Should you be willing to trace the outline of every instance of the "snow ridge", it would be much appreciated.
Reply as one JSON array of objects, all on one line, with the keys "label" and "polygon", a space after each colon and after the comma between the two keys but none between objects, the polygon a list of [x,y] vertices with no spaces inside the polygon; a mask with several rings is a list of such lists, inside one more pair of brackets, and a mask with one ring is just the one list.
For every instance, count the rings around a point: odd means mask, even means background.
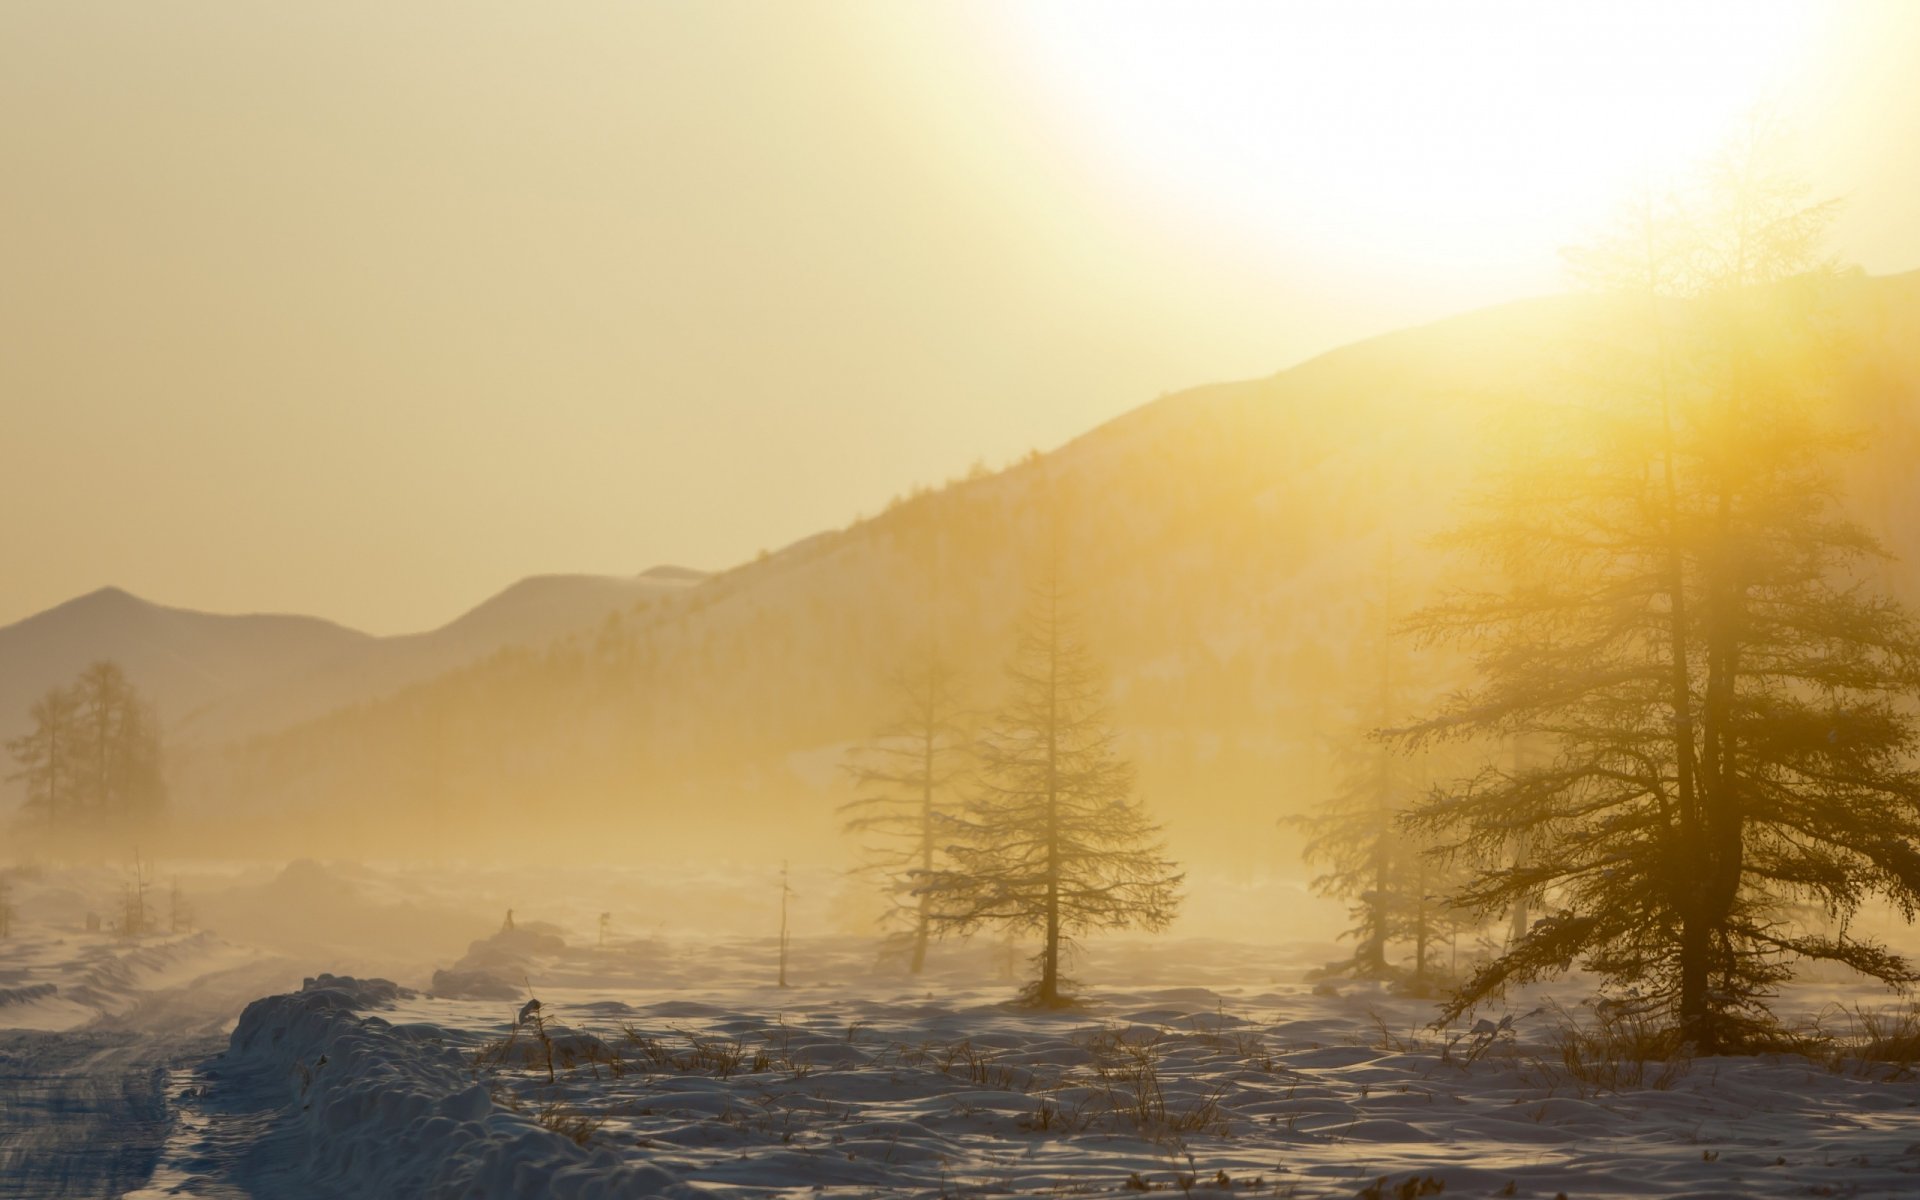
[{"label": "snow ridge", "polygon": [[245,1089],[283,1112],[285,1145],[299,1162],[301,1180],[319,1191],[364,1195],[443,1197],[545,1196],[589,1200],[658,1196],[689,1200],[710,1195],[654,1165],[633,1163],[609,1148],[590,1152],[517,1112],[495,1105],[486,1087],[474,1080],[466,1056],[431,1025],[397,1025],[357,1010],[391,1002],[401,991],[388,981],[322,976],[300,992],[256,1000],[245,1010],[215,1071],[216,1087]]}]

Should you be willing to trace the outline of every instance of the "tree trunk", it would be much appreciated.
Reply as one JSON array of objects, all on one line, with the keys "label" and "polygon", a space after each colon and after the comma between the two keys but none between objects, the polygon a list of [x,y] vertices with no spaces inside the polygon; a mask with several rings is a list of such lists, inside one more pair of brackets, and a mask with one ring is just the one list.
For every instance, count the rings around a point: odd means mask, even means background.
[{"label": "tree trunk", "polygon": [[1416,904],[1414,986],[1415,995],[1422,994],[1425,988],[1429,933],[1428,928],[1426,887],[1426,867],[1423,860],[1416,873],[1417,891]]},{"label": "tree trunk", "polygon": [[1356,949],[1356,976],[1379,978],[1386,973],[1387,905],[1391,880],[1390,876],[1391,866],[1383,838],[1376,834],[1374,857],[1374,883],[1372,893],[1365,901],[1367,916],[1363,939]]},{"label": "tree trunk", "polygon": [[1057,1004],[1060,1000],[1059,979],[1059,954],[1060,926],[1057,887],[1049,886],[1045,939],[1043,955],[1042,975],[1036,997],[1038,1003],[1049,1006]]},{"label": "tree trunk", "polygon": [[[1509,950],[1518,945],[1531,928],[1531,908],[1528,896],[1522,895],[1514,903],[1511,911],[1508,944]],[[1515,867],[1525,866],[1528,851],[1527,831],[1522,829],[1515,835],[1513,858]]]},{"label": "tree trunk", "polygon": [[788,882],[787,864],[783,862],[781,878],[781,897],[778,970],[777,986],[782,989],[789,988],[787,973],[790,940],[789,935],[788,900],[790,892]]},{"label": "tree trunk", "polygon": [[[1711,1052],[1713,1039],[1709,1011],[1709,956],[1711,927],[1706,900],[1711,852],[1707,835],[1708,807],[1716,790],[1714,683],[1717,657],[1710,633],[1706,649],[1708,676],[1703,744],[1696,746],[1691,634],[1683,542],[1683,512],[1679,497],[1678,458],[1671,397],[1666,330],[1651,284],[1647,293],[1647,318],[1655,337],[1662,436],[1661,463],[1668,618],[1669,691],[1675,763],[1673,830],[1675,852],[1666,869],[1668,892],[1681,916],[1679,1017],[1681,1038],[1703,1052]],[[1658,259],[1650,219],[1645,223],[1647,263]],[[1716,617],[1712,581],[1708,579],[1708,612]]]},{"label": "tree trunk", "polygon": [[1717,1051],[1709,1006],[1708,987],[1709,974],[1708,967],[1709,925],[1695,912],[1683,918],[1680,953],[1681,959],[1680,1033],[1683,1043],[1691,1043],[1695,1053],[1711,1054]]},{"label": "tree trunk", "polygon": [[1059,1004],[1060,880],[1060,842],[1058,756],[1058,690],[1059,648],[1057,586],[1049,604],[1049,682],[1047,728],[1047,805],[1045,903],[1045,940],[1041,978],[1036,1000],[1040,1005],[1051,1006]]},{"label": "tree trunk", "polygon": [[58,825],[74,814],[59,812],[63,805],[70,807],[79,799],[74,777],[78,770],[66,761],[70,754],[60,733],[56,732],[49,736],[48,783],[48,810],[50,824]]},{"label": "tree trunk", "polygon": [[[1371,894],[1363,900],[1367,921],[1355,953],[1355,976],[1381,979],[1387,974],[1386,950],[1393,883],[1394,858],[1389,841],[1394,813],[1393,753],[1383,748],[1376,756],[1375,817],[1379,824],[1372,832],[1372,856],[1373,884]],[[1386,671],[1387,658],[1384,654],[1380,695],[1381,713],[1387,713],[1389,692]]]},{"label": "tree trunk", "polygon": [[1694,881],[1692,911],[1686,911],[1682,953],[1682,1036],[1710,1055],[1726,1049],[1720,1028],[1722,1012],[1711,995],[1712,951],[1715,939],[1724,932],[1743,876],[1744,817],[1735,766],[1736,740],[1734,730],[1740,630],[1744,596],[1732,561],[1732,496],[1722,487],[1715,529],[1720,552],[1711,560],[1708,592],[1707,677],[1704,699],[1703,756],[1699,782],[1698,858],[1687,866]]},{"label": "tree trunk", "polygon": [[[921,886],[917,900],[916,924],[909,970],[912,975],[918,976],[924,970],[930,936],[929,898],[925,886],[932,873],[935,831],[933,820],[933,768],[935,732],[932,711],[929,707],[923,742],[920,854],[921,860]],[[931,697],[932,684],[930,680],[928,693]]]}]

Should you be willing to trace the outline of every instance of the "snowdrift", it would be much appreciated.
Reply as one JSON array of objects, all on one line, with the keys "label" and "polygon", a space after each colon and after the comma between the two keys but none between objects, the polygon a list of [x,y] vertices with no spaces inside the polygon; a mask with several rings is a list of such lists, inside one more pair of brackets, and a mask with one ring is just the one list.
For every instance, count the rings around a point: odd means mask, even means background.
[{"label": "snowdrift", "polygon": [[182,986],[202,976],[250,961],[254,953],[205,932],[126,941],[97,934],[55,934],[37,929],[8,941],[0,958],[0,1029],[68,1030],[129,1012],[144,996],[161,989]]},{"label": "snowdrift", "polygon": [[315,1189],[370,1196],[611,1198],[663,1196],[686,1200],[709,1195],[659,1168],[604,1149],[591,1152],[523,1115],[496,1105],[485,1086],[475,1080],[466,1056],[430,1025],[396,1025],[365,1010],[388,1005],[407,993],[386,981],[320,976],[297,993],[260,999],[247,1007],[231,1037],[230,1048],[210,1073],[224,1092],[242,1091],[281,1113],[278,1158],[293,1157],[303,1179]]}]

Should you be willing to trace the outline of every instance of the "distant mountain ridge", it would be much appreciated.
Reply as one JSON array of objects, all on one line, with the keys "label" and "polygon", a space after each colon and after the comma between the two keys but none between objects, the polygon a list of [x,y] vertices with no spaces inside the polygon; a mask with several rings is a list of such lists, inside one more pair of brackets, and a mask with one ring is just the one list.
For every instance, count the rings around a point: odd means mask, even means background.
[{"label": "distant mountain ridge", "polygon": [[[563,855],[685,845],[722,828],[735,851],[772,857],[845,849],[833,813],[845,793],[834,763],[887,717],[886,677],[931,636],[964,675],[972,704],[994,705],[1027,579],[1057,544],[1085,617],[1085,639],[1112,673],[1114,719],[1177,856],[1255,871],[1298,852],[1275,818],[1325,794],[1330,744],[1354,736],[1356,690],[1370,675],[1388,558],[1399,612],[1417,603],[1453,561],[1433,545],[1484,468],[1499,462],[1507,424],[1584,400],[1610,333],[1603,300],[1560,295],[1498,306],[1348,345],[1269,377],[1174,392],[1009,468],[906,498],[876,517],[812,536],[624,618],[594,641],[464,667],[392,699],[271,735],[230,760],[225,782],[207,776],[206,811],[298,814],[361,805],[413,841],[483,850],[506,829],[522,851],[541,839]],[[1849,347],[1832,376],[1836,418],[1874,433],[1847,469],[1848,503],[1898,556],[1886,580],[1911,603],[1920,589],[1920,272],[1894,277],[1845,276],[1832,282],[1832,320]],[[560,805],[566,822],[525,822]]]},{"label": "distant mountain ridge", "polygon": [[[833,811],[846,792],[835,763],[887,716],[886,677],[931,637],[960,670],[974,706],[994,705],[1026,583],[1056,544],[1085,618],[1085,640],[1111,672],[1114,722],[1176,857],[1252,874],[1298,853],[1276,818],[1325,794],[1329,744],[1355,735],[1352,704],[1380,627],[1382,569],[1390,555],[1397,606],[1415,605],[1448,563],[1430,536],[1457,521],[1474,479],[1502,453],[1502,426],[1545,405],[1581,404],[1606,341],[1603,304],[1563,295],[1503,305],[1354,343],[1264,378],[1196,387],[1136,408],[1045,454],[905,498],[876,515],[695,582],[675,581],[549,639],[503,653],[460,644],[455,623],[435,634],[445,653],[390,650],[409,665],[388,675],[350,654],[293,682],[235,694],[182,727],[184,776],[174,795],[181,823],[240,849],[298,841],[302,853],[366,853],[367,832],[444,852],[670,856],[718,838],[731,853],[772,859],[845,850]],[[1920,272],[1891,277],[1846,276],[1833,282],[1833,326],[1847,334],[1831,400],[1841,421],[1873,431],[1845,477],[1850,507],[1898,556],[1885,581],[1912,603],[1920,594]],[[537,580],[462,618],[483,629],[501,613],[550,610]]]},{"label": "distant mountain ridge", "polygon": [[11,738],[24,729],[28,705],[47,690],[66,683],[87,664],[100,659],[118,660],[138,687],[159,705],[165,723],[226,696],[281,678],[302,674],[377,641],[371,636],[319,618],[276,614],[222,615],[170,607],[144,600],[116,587],[104,587],[0,629],[0,738]]},{"label": "distant mountain ridge", "polygon": [[158,704],[171,741],[222,740],[267,730],[320,715],[337,705],[365,701],[515,645],[539,645],[596,623],[638,600],[696,585],[706,573],[663,565],[636,576],[552,575],[522,579],[447,624],[430,631],[381,638],[319,618],[287,614],[215,614],[154,603],[112,586],[98,589],[0,629],[0,743],[23,731],[27,706],[48,689],[66,683],[87,664],[101,658],[119,661],[135,684]]}]

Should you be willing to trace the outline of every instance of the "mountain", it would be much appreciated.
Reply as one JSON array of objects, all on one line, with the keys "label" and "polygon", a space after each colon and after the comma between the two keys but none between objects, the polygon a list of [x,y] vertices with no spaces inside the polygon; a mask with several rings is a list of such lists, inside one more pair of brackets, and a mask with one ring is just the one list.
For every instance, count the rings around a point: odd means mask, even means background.
[{"label": "mountain", "polygon": [[338,840],[365,846],[374,827],[448,851],[660,855],[713,836],[744,856],[834,852],[839,754],[884,718],[886,674],[930,634],[960,663],[977,706],[994,703],[1025,583],[1058,523],[1066,570],[1087,617],[1087,638],[1113,671],[1116,715],[1142,771],[1143,794],[1167,820],[1178,848],[1247,865],[1279,853],[1275,817],[1314,793],[1324,775],[1323,740],[1345,719],[1348,668],[1387,540],[1413,547],[1436,526],[1474,466],[1480,426],[1528,380],[1552,377],[1580,303],[1554,300],[1479,315],[1349,348],[1268,379],[1210,386],[1166,397],[1012,468],[904,499],[876,518],[820,534],[631,613],[600,634],[467,666],[394,695],[235,747],[176,796],[228,832],[296,823],[313,854]]},{"label": "mountain", "polygon": [[213,614],[158,605],[113,587],[101,589],[0,629],[0,742],[24,730],[28,705],[51,687],[64,685],[93,660],[113,658],[158,706],[171,745],[222,741],[307,720],[343,704],[364,702],[515,645],[540,645],[578,629],[592,627],[617,611],[642,600],[693,585],[704,573],[662,566],[632,578],[561,574],[523,579],[443,627],[424,633],[379,638],[308,616]]},{"label": "mountain", "polygon": [[176,743],[217,743],[285,727],[347,705],[375,700],[408,686],[516,646],[537,646],[597,624],[631,606],[690,587],[705,577],[705,573],[676,567],[656,567],[638,576],[548,575],[524,578],[448,624],[428,632],[372,639],[308,670],[280,675],[249,688],[236,690],[190,715],[173,733]]},{"label": "mountain", "polygon": [[287,615],[216,615],[154,604],[114,587],[105,587],[0,629],[0,741],[15,736],[25,727],[27,706],[50,688],[66,684],[89,663],[101,659],[118,660],[135,683],[159,706],[163,721],[170,724],[209,703],[280,679],[299,675],[367,647],[378,639],[318,618]]},{"label": "mountain", "polygon": [[[1448,567],[1430,537],[1456,521],[1473,480],[1504,451],[1507,423],[1581,400],[1606,358],[1599,302],[1561,296],[1507,305],[1357,343],[1264,379],[1206,386],[1162,397],[1043,455],[901,499],[879,516],[807,538],[771,556],[626,606],[618,617],[539,646],[530,642],[303,722],[197,752],[175,791],[182,827],[240,848],[292,834],[307,853],[501,853],[631,861],[699,854],[767,859],[841,851],[833,807],[847,796],[835,763],[886,716],[885,677],[929,637],[962,669],[977,707],[995,704],[1026,581],[1055,554],[1083,612],[1086,640],[1112,671],[1115,719],[1176,857],[1248,873],[1295,857],[1292,836],[1275,821],[1324,795],[1331,739],[1351,736],[1351,706],[1366,682],[1389,558],[1396,608],[1410,607]],[[1833,400],[1843,421],[1873,430],[1847,477],[1854,508],[1904,559],[1887,577],[1910,601],[1919,595],[1920,429],[1920,274],[1837,281],[1831,323],[1849,347]]]}]

